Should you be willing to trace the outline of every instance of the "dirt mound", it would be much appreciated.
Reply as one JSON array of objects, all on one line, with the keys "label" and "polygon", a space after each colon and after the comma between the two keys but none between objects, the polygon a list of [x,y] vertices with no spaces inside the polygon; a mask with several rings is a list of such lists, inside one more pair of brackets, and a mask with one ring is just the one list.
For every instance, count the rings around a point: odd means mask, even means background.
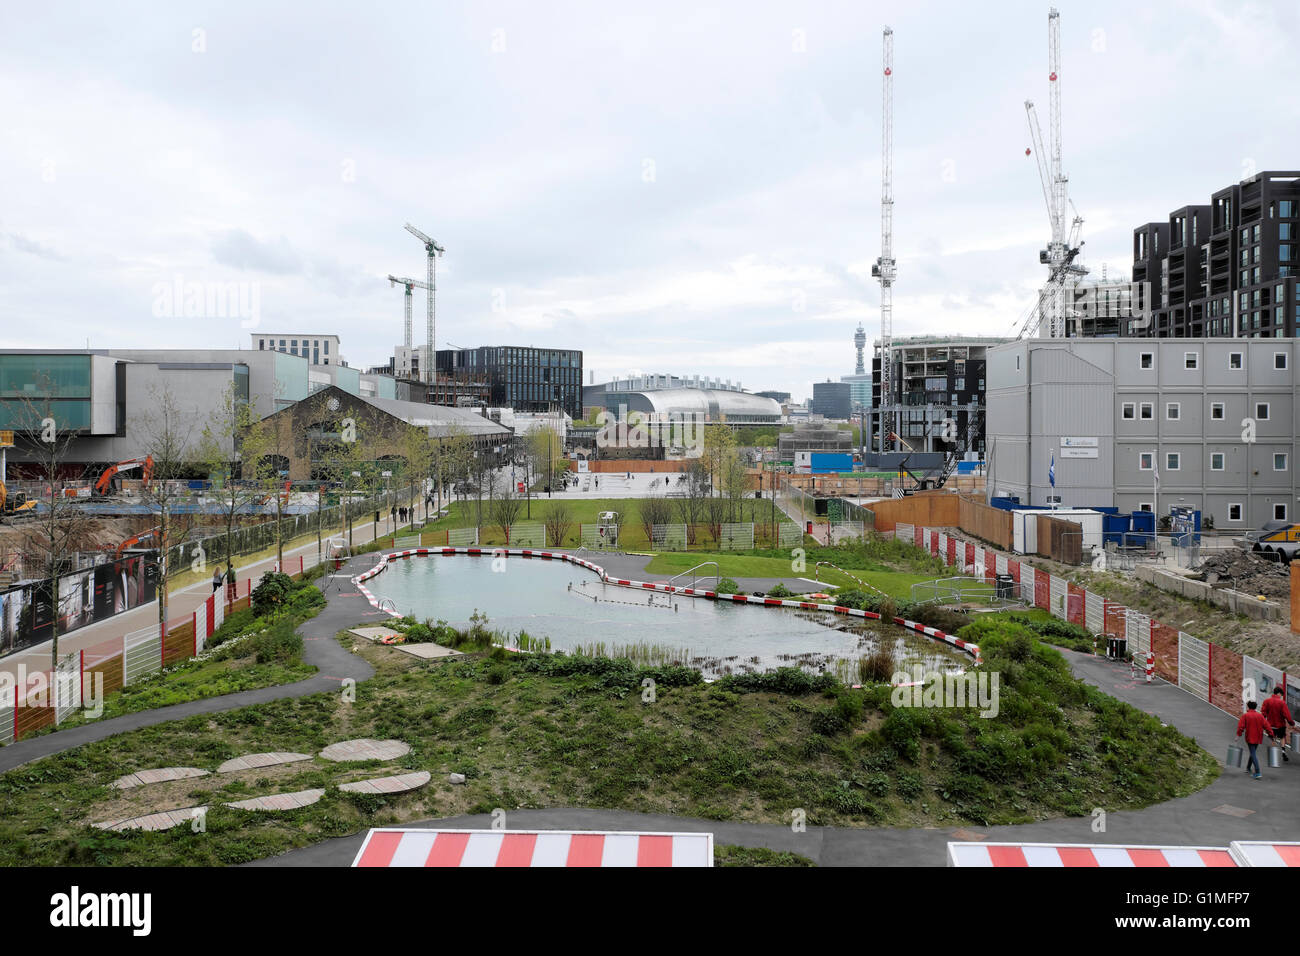
[{"label": "dirt mound", "polygon": [[1231,588],[1252,595],[1263,595],[1271,599],[1288,599],[1290,594],[1290,578],[1289,567],[1275,560],[1269,560],[1248,551],[1237,549],[1225,549],[1210,554],[1191,577],[1217,587]]}]

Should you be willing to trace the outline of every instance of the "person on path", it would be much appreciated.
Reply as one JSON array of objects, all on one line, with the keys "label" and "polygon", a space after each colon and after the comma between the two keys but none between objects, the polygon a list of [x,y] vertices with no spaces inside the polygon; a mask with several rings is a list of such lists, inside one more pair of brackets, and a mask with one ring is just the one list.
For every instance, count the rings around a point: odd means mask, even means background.
[{"label": "person on path", "polygon": [[215,567],[212,580],[213,589],[213,593],[215,593],[221,588],[223,577],[220,567]]},{"label": "person on path", "polygon": [[1247,702],[1247,710],[1239,720],[1236,736],[1240,737],[1244,735],[1244,739],[1249,748],[1249,758],[1246,768],[1247,773],[1251,773],[1251,765],[1255,767],[1253,776],[1256,780],[1261,778],[1260,766],[1257,754],[1257,748],[1263,741],[1265,735],[1272,736],[1272,731],[1264,717],[1257,710],[1258,705],[1256,701],[1252,700]]},{"label": "person on path", "polygon": [[[1287,726],[1296,726],[1285,700],[1282,688],[1279,686],[1274,688],[1272,695],[1264,701],[1260,708],[1261,714],[1270,726],[1274,738],[1281,742],[1285,742]],[[1284,748],[1282,754],[1285,761],[1289,761]]]}]

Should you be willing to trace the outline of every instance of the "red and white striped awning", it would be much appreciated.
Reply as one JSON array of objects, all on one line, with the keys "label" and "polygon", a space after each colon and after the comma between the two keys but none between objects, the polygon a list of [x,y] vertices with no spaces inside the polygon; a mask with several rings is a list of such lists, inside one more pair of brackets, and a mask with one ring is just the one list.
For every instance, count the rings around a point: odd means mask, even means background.
[{"label": "red and white striped awning", "polygon": [[1195,847],[1009,843],[983,843],[949,842],[948,847],[949,866],[962,867],[1235,867],[1239,865],[1227,848]]},{"label": "red and white striped awning", "polygon": [[1240,866],[1259,867],[1300,867],[1300,843],[1283,843],[1234,841],[1229,848]]},{"label": "red and white striped awning", "polygon": [[713,842],[712,833],[669,833],[491,830],[453,830],[378,828],[370,830],[354,861],[356,867],[706,867],[713,865]]}]

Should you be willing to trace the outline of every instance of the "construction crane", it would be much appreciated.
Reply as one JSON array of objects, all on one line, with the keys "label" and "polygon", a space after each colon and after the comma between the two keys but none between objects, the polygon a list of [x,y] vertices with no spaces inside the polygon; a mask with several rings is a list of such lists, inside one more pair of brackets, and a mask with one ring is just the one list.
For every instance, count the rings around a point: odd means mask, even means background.
[{"label": "construction crane", "polygon": [[412,348],[412,311],[413,289],[418,288],[429,290],[430,286],[428,283],[410,278],[395,277],[389,273],[390,286],[401,284],[404,288],[404,347]]},{"label": "construction crane", "polygon": [[1083,220],[1075,213],[1070,233],[1066,233],[1067,210],[1073,208],[1068,196],[1068,179],[1062,168],[1061,117],[1060,26],[1058,10],[1051,8],[1048,17],[1049,80],[1050,88],[1050,152],[1044,148],[1042,135],[1033,102],[1027,100],[1025,104],[1032,145],[1026,152],[1035,154],[1049,218],[1051,234],[1047,248],[1040,251],[1040,263],[1049,266],[1048,279],[1040,293],[1038,308],[1028,318],[1018,337],[1031,337],[1044,331],[1049,338],[1065,338],[1067,309],[1065,290],[1068,279],[1086,274],[1087,270],[1074,262],[1081,250],[1082,243],[1079,238]]},{"label": "construction crane", "polygon": [[887,409],[892,402],[892,285],[896,277],[896,263],[892,254],[892,94],[893,30],[885,26],[883,33],[882,154],[882,185],[881,210],[882,254],[872,266],[872,276],[879,279],[881,286],[880,300],[881,316],[881,390],[880,451],[883,455],[891,450],[894,421],[893,413]]},{"label": "construction crane", "polygon": [[407,222],[404,228],[424,244],[427,257],[427,331],[426,339],[427,349],[423,378],[426,383],[433,384],[436,378],[435,324],[436,270],[436,257],[445,253],[445,249],[430,237]]}]

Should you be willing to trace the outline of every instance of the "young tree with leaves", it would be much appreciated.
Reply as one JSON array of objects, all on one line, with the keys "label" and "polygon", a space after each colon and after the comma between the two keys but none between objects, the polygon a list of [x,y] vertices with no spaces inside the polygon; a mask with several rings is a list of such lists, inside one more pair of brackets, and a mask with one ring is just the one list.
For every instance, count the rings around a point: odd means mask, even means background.
[{"label": "young tree with leaves", "polygon": [[247,516],[262,496],[258,484],[242,479],[240,461],[245,434],[254,423],[256,417],[249,402],[240,398],[233,382],[224,394],[216,412],[203,424],[197,446],[197,459],[213,486],[208,499],[219,506],[224,529],[226,581],[233,581],[234,533],[240,515]]}]

